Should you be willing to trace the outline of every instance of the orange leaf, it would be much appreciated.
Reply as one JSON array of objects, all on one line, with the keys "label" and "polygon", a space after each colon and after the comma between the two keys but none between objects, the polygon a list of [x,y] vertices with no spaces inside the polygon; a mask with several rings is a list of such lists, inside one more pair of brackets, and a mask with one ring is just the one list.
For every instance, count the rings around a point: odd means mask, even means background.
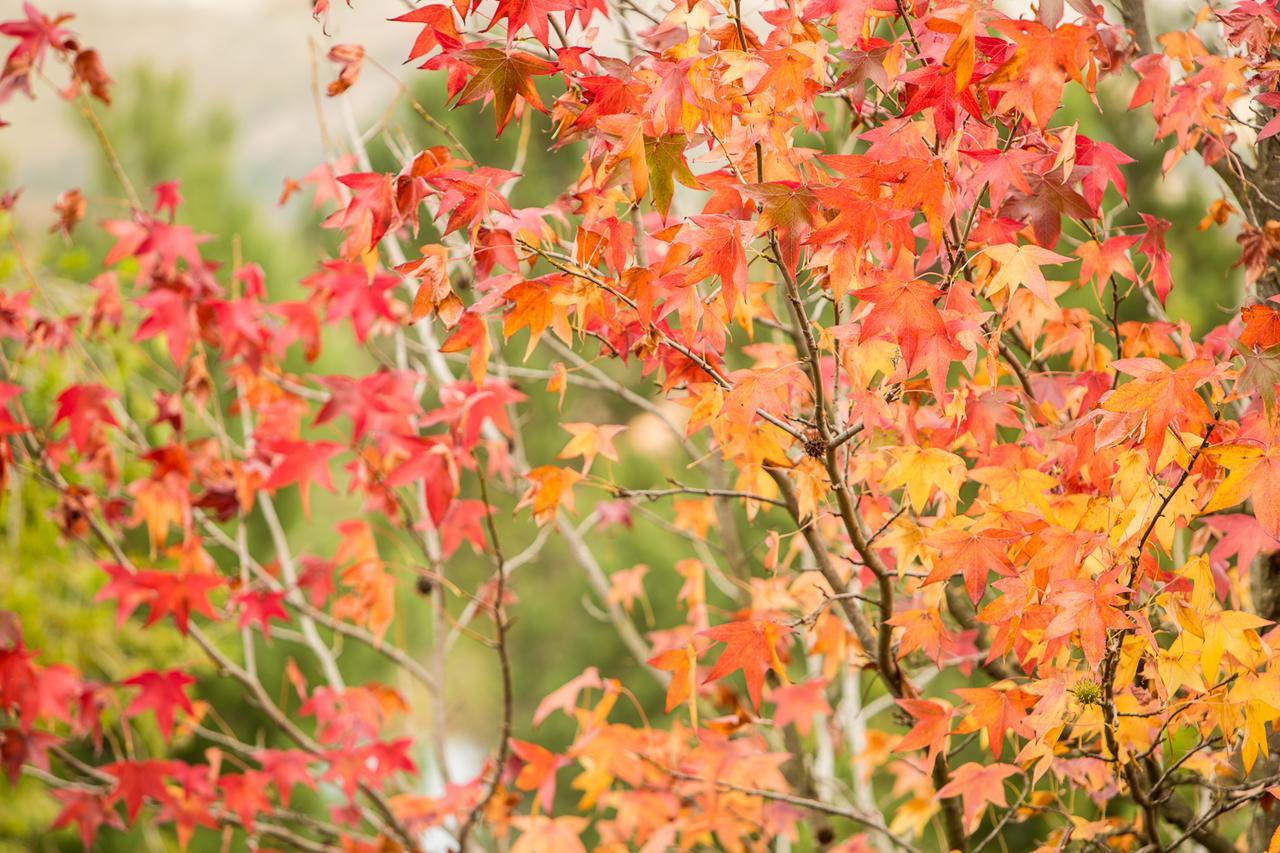
[{"label": "orange leaf", "polygon": [[753,707],[758,710],[765,671],[772,668],[785,682],[786,678],[785,668],[777,654],[777,643],[792,634],[792,629],[769,620],[745,620],[717,626],[699,633],[726,645],[704,682],[708,683],[724,677],[738,670],[743,672]]}]

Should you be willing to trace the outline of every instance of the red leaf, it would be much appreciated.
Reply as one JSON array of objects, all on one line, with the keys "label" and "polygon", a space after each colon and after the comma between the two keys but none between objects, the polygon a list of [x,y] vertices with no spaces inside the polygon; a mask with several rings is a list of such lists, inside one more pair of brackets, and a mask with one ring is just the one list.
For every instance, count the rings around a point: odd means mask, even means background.
[{"label": "red leaf", "polygon": [[254,757],[262,767],[262,772],[270,777],[282,805],[288,808],[295,785],[301,785],[312,790],[316,789],[316,775],[309,767],[316,759],[309,754],[298,750],[279,750],[265,749],[254,753]]},{"label": "red leaf", "polygon": [[100,827],[104,825],[117,829],[122,829],[123,825],[118,814],[110,807],[106,798],[100,793],[73,788],[52,789],[53,796],[62,802],[62,807],[49,828],[56,829],[66,827],[74,823],[86,852],[92,849]]},{"label": "red leaf", "polygon": [[289,622],[289,615],[281,604],[287,594],[283,591],[250,590],[237,593],[232,599],[232,603],[241,608],[239,627],[243,628],[251,624],[256,624],[266,639],[270,640],[270,621],[274,619],[284,622]]},{"label": "red leaf", "polygon": [[182,766],[178,761],[144,760],[140,761],[122,761],[102,766],[99,770],[117,779],[108,800],[108,805],[124,800],[126,810],[126,817],[129,824],[134,822],[145,798],[149,798],[159,802],[168,802],[170,797],[165,784],[165,777],[174,775]]},{"label": "red leaf", "polygon": [[222,792],[222,805],[239,818],[246,832],[252,832],[255,817],[262,814],[270,815],[274,809],[266,793],[266,786],[271,780],[270,775],[263,771],[247,770],[239,774],[225,774],[219,777],[218,786]]},{"label": "red leaf", "polygon": [[118,427],[118,423],[110,410],[110,402],[119,398],[115,392],[100,384],[72,385],[57,396],[57,406],[53,422],[54,426],[65,419],[69,425],[69,433],[73,444],[79,452],[83,453],[89,448],[92,431],[99,425]]},{"label": "red leaf", "polygon": [[179,670],[146,671],[123,681],[124,685],[137,687],[140,692],[125,710],[126,716],[135,716],[147,710],[154,711],[158,727],[167,742],[171,736],[175,709],[180,709],[189,715],[194,714],[195,710],[185,692],[186,687],[196,682],[195,678]]}]

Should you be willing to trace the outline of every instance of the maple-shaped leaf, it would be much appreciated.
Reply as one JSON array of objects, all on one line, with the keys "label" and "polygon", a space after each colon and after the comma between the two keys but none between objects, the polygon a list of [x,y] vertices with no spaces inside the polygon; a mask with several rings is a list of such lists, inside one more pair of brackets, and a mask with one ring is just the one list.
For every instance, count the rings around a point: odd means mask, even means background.
[{"label": "maple-shaped leaf", "polygon": [[323,756],[330,765],[321,778],[325,780],[336,782],[350,800],[362,784],[380,789],[385,781],[399,772],[412,773],[417,769],[407,753],[411,739],[406,738],[388,742],[379,741],[329,751]]},{"label": "maple-shaped leaf", "polygon": [[1079,192],[1071,188],[1068,182],[1055,171],[1042,176],[1032,175],[1027,179],[1031,186],[1031,192],[1014,192],[1000,209],[1002,215],[1015,219],[1027,221],[1037,245],[1050,250],[1059,240],[1064,215],[1081,221],[1095,218],[1094,210]]},{"label": "maple-shaped leaf", "polygon": [[1253,513],[1263,531],[1274,539],[1280,539],[1280,445],[1233,442],[1208,448],[1205,455],[1229,471],[1228,475],[1219,485],[1203,512],[1210,513],[1236,505],[1251,498]]},{"label": "maple-shaped leaf", "polygon": [[594,458],[598,455],[615,462],[619,460],[616,449],[613,444],[613,438],[626,427],[619,425],[599,425],[588,423],[569,422],[561,423],[561,427],[571,433],[572,438],[556,457],[560,459],[583,457],[582,475],[587,476]]},{"label": "maple-shaped leaf", "polygon": [[1240,315],[1245,327],[1240,333],[1239,342],[1244,347],[1254,349],[1268,349],[1280,344],[1280,311],[1272,305],[1262,304],[1253,304],[1243,308]]},{"label": "maple-shaped leaf", "polygon": [[454,13],[452,7],[441,5],[425,5],[389,20],[396,22],[402,22],[422,25],[422,29],[417,36],[405,62],[409,62],[429,53],[438,46],[449,41],[457,41],[459,36],[454,20]]},{"label": "maple-shaped leaf", "polygon": [[745,250],[749,235],[744,223],[723,215],[698,215],[690,218],[686,227],[681,230],[680,241],[696,248],[699,252],[687,272],[687,281],[694,283],[714,275],[720,279],[726,308],[732,314],[739,296],[746,286],[748,265]]},{"label": "maple-shaped leaf", "polygon": [[484,382],[489,358],[492,352],[492,346],[488,326],[482,317],[468,308],[461,316],[457,327],[451,335],[440,344],[440,352],[449,353],[470,350],[469,367],[471,377],[478,385]]},{"label": "maple-shaped leaf", "polygon": [[1105,419],[1100,431],[1117,432],[1121,429],[1139,436],[1152,467],[1156,465],[1166,438],[1166,431],[1172,426],[1181,431],[1198,431],[1211,417],[1208,407],[1196,389],[1214,375],[1214,366],[1205,359],[1197,359],[1173,369],[1158,359],[1144,358],[1118,359],[1112,363],[1112,367],[1137,378],[1120,386],[1107,397],[1102,406],[1105,411],[1119,414],[1118,418]]},{"label": "maple-shaped leaf", "polygon": [[965,351],[950,338],[945,321],[934,302],[943,294],[940,289],[922,280],[887,282],[855,291],[854,296],[873,304],[873,308],[862,322],[860,342],[887,335],[898,344],[904,361],[903,372],[908,376],[925,367],[935,388],[944,388],[948,369],[953,361],[965,357]]},{"label": "maple-shaped leaf", "polygon": [[588,853],[581,839],[588,826],[587,818],[570,816],[550,817],[540,815],[514,817],[511,822],[521,833],[511,848],[511,853]]},{"label": "maple-shaped leaf", "polygon": [[881,486],[888,490],[904,486],[910,504],[916,513],[922,512],[937,490],[945,502],[953,501],[966,477],[967,469],[962,458],[940,448],[908,445],[891,450],[895,461],[885,473]]},{"label": "maple-shaped leaf", "polygon": [[1026,287],[1045,305],[1054,305],[1054,300],[1048,289],[1041,267],[1047,265],[1065,263],[1071,259],[1039,246],[1031,245],[1000,244],[986,247],[982,252],[999,264],[1000,268],[987,284],[987,292],[992,294],[1005,288],[1010,296],[1015,293],[1019,286]]},{"label": "maple-shaped leaf", "polygon": [[400,306],[387,297],[388,292],[400,283],[399,277],[376,271],[371,277],[363,262],[332,260],[323,262],[320,270],[304,278],[301,283],[312,290],[322,301],[326,308],[326,319],[331,322],[340,318],[347,318],[351,323],[358,342],[364,343],[375,327],[398,323],[401,315]]},{"label": "maple-shaped leaf", "polygon": [[165,572],[156,571],[152,572],[138,572],[139,582],[153,590],[153,595],[148,601],[151,609],[144,626],[150,625],[170,614],[181,633],[186,634],[190,614],[196,612],[210,619],[217,618],[208,600],[208,593],[224,584],[224,580],[219,576],[199,571]]},{"label": "maple-shaped leaf", "polygon": [[966,590],[974,604],[981,600],[986,588],[989,573],[993,571],[1002,575],[1013,574],[1013,567],[1006,554],[1010,542],[1021,538],[1022,534],[1004,529],[966,530],[952,529],[931,536],[925,541],[929,546],[938,549],[940,555],[924,582],[928,584],[945,580],[958,572],[963,573]]},{"label": "maple-shaped leaf", "polygon": [[[1085,25],[1066,24],[1052,29],[1039,22],[1006,19],[991,22],[990,26],[1016,42],[1017,48],[1013,56],[988,77],[986,82],[1002,93],[996,108],[1001,112],[1016,108],[1041,128],[1045,127],[1060,104],[1065,83],[1070,80],[1085,82],[1092,91],[1093,61],[1088,45],[1095,31]],[[1083,76],[1087,67],[1088,77]]]},{"label": "maple-shaped leaf", "polygon": [[1225,571],[1229,558],[1235,557],[1237,567],[1252,566],[1255,558],[1262,553],[1271,553],[1280,548],[1280,541],[1266,532],[1253,515],[1237,514],[1217,514],[1204,519],[1205,526],[1222,535],[1210,552],[1209,557],[1214,570],[1220,598],[1226,599],[1228,581]]},{"label": "maple-shaped leaf", "polygon": [[185,691],[186,687],[196,682],[195,678],[179,670],[145,671],[123,681],[124,685],[138,688],[140,692],[125,710],[126,716],[135,716],[147,710],[153,710],[160,731],[167,742],[171,736],[175,710],[180,709],[189,715],[194,714],[195,709]]},{"label": "maple-shaped leaf", "polygon": [[513,116],[520,101],[526,102],[542,112],[546,112],[532,80],[534,76],[551,74],[555,70],[555,66],[526,52],[486,47],[459,50],[450,55],[477,69],[459,94],[456,103],[462,105],[489,98],[493,99],[497,131],[499,135]]},{"label": "maple-shaped leaf", "polygon": [[175,761],[159,760],[143,760],[139,761],[118,761],[98,768],[104,773],[117,779],[108,798],[108,805],[124,800],[127,823],[133,824],[144,800],[148,798],[162,803],[168,801],[170,797],[165,781],[166,777],[174,775],[184,766]]},{"label": "maple-shaped leaf", "polygon": [[419,442],[408,443],[406,448],[410,454],[410,458],[386,476],[384,482],[387,486],[398,487],[412,483],[420,483],[422,497],[432,524],[438,527],[442,524],[457,491],[458,472],[452,449],[447,443],[436,440],[424,440]]},{"label": "maple-shaped leaf", "polygon": [[289,622],[289,615],[281,604],[287,594],[282,590],[244,590],[231,597],[231,603],[240,610],[239,627],[243,628],[255,624],[266,639],[270,640],[270,623],[272,619],[284,622]]},{"label": "maple-shaped leaf", "polygon": [[730,422],[748,425],[755,423],[763,413],[782,419],[794,411],[794,401],[798,396],[805,398],[811,397],[812,385],[806,374],[795,366],[787,366],[769,370],[747,368],[732,372],[729,376],[733,383],[733,387],[724,398],[719,414]]},{"label": "maple-shaped leaf", "polygon": [[1255,614],[1233,610],[1221,610],[1207,614],[1194,625],[1189,620],[1187,628],[1191,633],[1200,635],[1202,640],[1199,660],[1201,671],[1207,685],[1217,682],[1223,657],[1227,655],[1242,665],[1252,668],[1256,665],[1255,658],[1263,651],[1258,631],[1271,625],[1270,621]]},{"label": "maple-shaped leaf", "polygon": [[928,658],[941,665],[944,649],[948,642],[948,630],[942,621],[938,608],[930,607],[902,609],[891,618],[886,620],[886,624],[902,628],[903,632],[898,644],[896,658],[902,659],[918,649],[923,651]]},{"label": "maple-shaped leaf", "polygon": [[483,553],[486,548],[486,535],[482,521],[494,510],[482,501],[470,499],[450,501],[446,514],[440,524],[441,549],[442,557],[447,559],[454,554],[464,541],[469,543],[476,553]]},{"label": "maple-shaped leaf", "polygon": [[0,728],[0,767],[10,786],[16,786],[25,764],[47,772],[49,768],[48,751],[62,742],[62,738],[48,732],[15,728]]},{"label": "maple-shaped leaf", "polygon": [[497,6],[493,13],[493,17],[486,32],[501,21],[505,20],[507,41],[509,45],[515,38],[519,30],[527,26],[535,38],[546,48],[550,48],[549,29],[551,14],[558,11],[565,12],[576,7],[574,0],[498,0]]},{"label": "maple-shaped leaf", "polygon": [[975,762],[969,762],[953,769],[950,781],[937,792],[938,796],[944,798],[958,797],[962,799],[965,829],[969,833],[976,831],[983,813],[988,805],[1007,807],[1007,801],[1004,789],[1004,780],[1022,772],[1016,765],[998,763],[984,766]]},{"label": "maple-shaped leaf", "polygon": [[1133,235],[1110,237],[1102,243],[1091,240],[1082,243],[1074,252],[1082,260],[1079,280],[1082,284],[1090,280],[1095,281],[1099,294],[1113,274],[1117,274],[1130,281],[1134,281],[1138,278],[1129,256],[1129,250],[1139,239]]},{"label": "maple-shaped leaf", "polygon": [[267,795],[267,786],[271,781],[271,776],[265,772],[251,769],[242,773],[224,774],[218,777],[218,787],[222,794],[222,804],[227,810],[236,815],[247,832],[252,832],[255,818],[261,815],[270,815],[274,810],[272,802]]},{"label": "maple-shaped leaf", "polygon": [[544,811],[551,811],[556,788],[556,772],[568,764],[568,760],[539,745],[515,739],[510,742],[512,753],[523,763],[514,784],[518,789],[526,791],[536,791],[538,801]]},{"label": "maple-shaped leaf", "polygon": [[682,646],[665,651],[649,659],[646,663],[658,669],[672,674],[667,686],[665,712],[669,713],[682,702],[688,702],[692,727],[697,730],[696,677],[697,653],[692,643],[688,643]]},{"label": "maple-shaped leaf", "polygon": [[1028,709],[1035,704],[1037,697],[1013,687],[997,687],[984,688],[960,688],[953,691],[972,706],[955,730],[955,734],[965,734],[981,730],[985,731],[992,755],[998,759],[1001,753],[1006,732],[1011,730],[1018,735],[1026,733],[1021,723],[1026,718]]},{"label": "maple-shaped leaf", "polygon": [[1119,597],[1132,591],[1116,580],[1121,569],[1115,568],[1095,578],[1083,577],[1056,581],[1046,601],[1059,608],[1057,614],[1045,629],[1045,638],[1051,640],[1061,638],[1079,632],[1081,646],[1089,663],[1096,667],[1104,657],[1107,631],[1133,628],[1135,623],[1124,611]]},{"label": "maple-shaped leaf", "polygon": [[926,749],[925,768],[932,768],[937,755],[945,750],[950,732],[950,722],[954,713],[951,704],[941,699],[895,699],[896,703],[916,721],[913,727],[895,744],[894,751],[908,751],[918,749]]},{"label": "maple-shaped leaf", "polygon": [[271,470],[261,487],[273,491],[289,485],[298,485],[304,516],[310,517],[310,487],[313,481],[331,493],[335,491],[329,468],[330,458],[343,449],[341,444],[326,441],[310,442],[301,440],[278,438],[266,438],[259,441],[258,448],[271,462]]},{"label": "maple-shaped leaf", "polygon": [[513,215],[504,188],[517,174],[510,171],[488,167],[478,167],[469,172],[453,171],[430,178],[430,182],[442,190],[436,218],[449,217],[444,227],[445,234],[466,228],[476,246],[474,257],[479,275],[486,269],[491,270],[496,258],[502,260],[508,252],[510,256],[503,264],[513,269],[518,266],[511,243],[504,244],[480,225],[491,214]]},{"label": "maple-shaped leaf", "polygon": [[1238,378],[1236,387],[1240,391],[1248,393],[1257,393],[1264,406],[1264,411],[1269,415],[1274,414],[1276,401],[1276,387],[1280,382],[1280,344],[1256,351],[1243,346],[1237,348],[1244,364]]},{"label": "maple-shaped leaf", "polygon": [[[1128,201],[1126,180],[1119,167],[1135,161],[1111,144],[1092,139],[1082,134],[1077,134],[1075,145],[1076,163],[1082,167],[1081,190],[1087,205],[1092,209],[1098,209],[1108,184],[1113,186],[1124,200]],[[1111,240],[1123,240],[1127,238],[1111,238]]]},{"label": "maple-shaped leaf", "polygon": [[647,601],[643,580],[649,569],[646,564],[639,564],[628,569],[621,569],[614,572],[609,576],[610,587],[605,601],[611,604],[620,603],[628,613],[632,611],[637,599]]},{"label": "maple-shaped leaf", "polygon": [[766,698],[775,704],[774,725],[781,728],[792,723],[801,735],[808,735],[813,727],[815,716],[824,717],[831,714],[832,710],[824,692],[829,682],[825,679],[815,679],[799,684],[782,686],[772,689]]},{"label": "maple-shaped leaf", "polygon": [[158,214],[167,210],[170,222],[176,215],[176,209],[183,203],[183,197],[180,190],[181,183],[177,180],[158,182],[152,188],[154,200],[152,211]]},{"label": "maple-shaped leaf", "polygon": [[76,449],[83,454],[89,446],[91,433],[98,425],[118,427],[118,423],[111,411],[111,401],[119,399],[116,393],[101,384],[71,385],[57,396],[53,425],[65,420],[69,425],[69,434]]},{"label": "maple-shaped leaf", "polygon": [[562,505],[571,512],[574,508],[573,495],[573,486],[582,479],[582,475],[570,469],[553,466],[540,466],[531,470],[524,475],[531,485],[529,489],[521,498],[517,508],[530,507],[534,519],[541,525],[553,520]]},{"label": "maple-shaped leaf", "polygon": [[[687,164],[684,154],[690,140],[682,134],[666,134],[656,137],[644,136],[643,141],[643,154],[647,178],[652,190],[653,205],[665,219],[669,213],[677,181],[685,186],[696,189],[702,186]],[[636,189],[637,199],[644,193]]]},{"label": "maple-shaped leaf", "polygon": [[101,793],[73,788],[55,788],[50,792],[63,805],[49,828],[57,829],[69,826],[74,823],[85,850],[94,849],[94,842],[101,826],[105,826],[116,829],[122,829],[123,825],[117,812],[109,806],[107,798]]},{"label": "maple-shaped leaf", "polygon": [[513,303],[503,316],[503,338],[509,340],[519,329],[528,328],[529,337],[525,355],[526,359],[531,355],[545,330],[551,325],[562,337],[567,337],[567,308],[556,299],[568,277],[550,276],[533,281],[519,282],[504,293],[504,298]]},{"label": "maple-shaped leaf", "polygon": [[264,773],[270,777],[282,805],[288,808],[294,786],[301,785],[315,791],[317,774],[310,769],[316,760],[314,756],[300,750],[277,750],[265,749],[254,752],[254,758],[258,761]]},{"label": "maple-shaped leaf", "polygon": [[535,710],[532,721],[536,728],[554,711],[559,710],[571,717],[580,694],[585,690],[601,689],[605,686],[596,667],[588,667],[582,673],[548,695],[541,701]]},{"label": "maple-shaped leaf", "polygon": [[96,594],[95,601],[115,599],[117,603],[117,623],[121,625],[126,617],[141,604],[147,604],[150,610],[144,626],[149,626],[171,614],[181,634],[186,634],[191,614],[198,613],[210,619],[216,619],[217,615],[208,599],[209,593],[223,584],[223,579],[216,575],[201,571],[132,571],[117,564],[101,564],[111,580]]},{"label": "maple-shaped leaf", "polygon": [[784,263],[790,269],[798,269],[800,245],[807,237],[815,221],[817,198],[811,189],[800,184],[779,182],[748,185],[742,189],[743,193],[758,203],[761,209],[756,226],[756,234],[776,233]]},{"label": "maple-shaped leaf", "polygon": [[699,634],[726,645],[703,683],[709,683],[725,677],[741,669],[743,673],[753,708],[758,709],[766,670],[772,669],[785,682],[786,672],[777,650],[778,643],[790,636],[794,629],[770,620],[740,620],[704,630]]}]

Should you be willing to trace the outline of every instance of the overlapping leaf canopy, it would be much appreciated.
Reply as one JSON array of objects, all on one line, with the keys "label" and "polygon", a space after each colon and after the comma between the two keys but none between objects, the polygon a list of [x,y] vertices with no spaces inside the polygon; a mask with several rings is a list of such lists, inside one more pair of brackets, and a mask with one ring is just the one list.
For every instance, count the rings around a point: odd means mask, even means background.
[{"label": "overlapping leaf canopy", "polygon": [[[1276,126],[1280,13],[1250,0],[1188,14],[1152,46],[1141,4],[1126,2],[1119,17],[1090,1],[1045,2],[1021,18],[982,2],[636,0],[422,4],[394,20],[405,29],[409,60],[439,75],[455,107],[578,161],[577,177],[540,207],[513,207],[517,164],[477,161],[438,118],[417,107],[439,144],[421,151],[391,147],[401,162],[375,171],[357,132],[307,179],[336,248],[289,301],[249,260],[221,269],[203,259],[175,183],[148,208],[119,171],[126,209],[103,207],[102,227],[114,243],[72,306],[51,298],[31,266],[0,290],[0,463],[60,498],[59,520],[103,560],[98,605],[120,618],[174,623],[212,665],[194,672],[233,680],[288,748],[263,748],[249,732],[218,731],[195,676],[183,669],[138,673],[106,685],[27,649],[19,626],[0,621],[0,728],[5,769],[51,782],[63,804],[55,825],[76,825],[86,846],[148,809],[186,845],[199,828],[303,849],[412,849],[445,832],[457,844],[516,851],[759,849],[778,841],[862,851],[873,847],[979,850],[998,837],[1013,847],[1172,850],[1189,839],[1217,852],[1280,781],[1267,759],[1280,721],[1279,614],[1259,612],[1250,567],[1280,543],[1280,442],[1275,408],[1280,311],[1268,301],[1201,335],[1164,311],[1172,287],[1168,222],[1130,207],[1124,151],[1088,136],[1059,109],[1068,90],[1094,98],[1105,76],[1153,118],[1164,169],[1196,156],[1226,175],[1237,204],[1216,204],[1204,228],[1237,223],[1248,294],[1273,292],[1280,228],[1247,190]],[[562,542],[635,662],[627,674],[593,668],[515,720],[508,649],[520,630],[518,591],[547,540]],[[459,636],[491,643],[500,661],[503,700],[495,757],[470,779],[438,766],[452,690],[443,662]],[[65,25],[30,6],[0,34],[15,41],[0,79],[0,102],[59,74],[94,123],[91,96],[108,102],[110,78]],[[612,463],[637,450],[622,425],[571,420],[560,429],[524,423],[529,398],[605,395],[669,429],[687,477],[660,489],[619,481]],[[334,640],[371,647],[415,683],[436,717],[433,736],[406,719],[407,690],[361,681]],[[673,566],[603,567],[597,552],[625,527],[650,526],[687,555]],[[321,375],[309,367],[334,335],[345,335],[384,359],[376,371]],[[274,501],[296,492],[311,522],[337,530],[337,551],[320,553],[281,526]],[[255,637],[294,644],[318,669],[289,668],[283,684],[263,682]],[[330,96],[351,99],[370,72],[363,47],[339,43],[328,55],[339,66]],[[121,751],[115,733],[154,717],[159,749],[183,739],[187,760]],[[161,362],[142,392],[104,362],[124,346]],[[432,617],[435,657],[392,644],[396,622]],[[491,576],[460,587],[451,567],[463,545],[491,560]],[[629,682],[658,678],[666,704],[629,717]],[[298,786],[334,791],[333,809],[315,815],[288,810]],[[350,517],[309,516],[315,490],[347,491]],[[85,229],[86,201],[78,192],[59,199],[56,229]],[[539,744],[537,722],[571,717],[577,735],[566,747]],[[421,549],[414,600],[389,540]],[[531,455],[522,439],[531,428],[557,431],[558,453]],[[655,577],[679,591],[656,625],[648,605]],[[425,795],[412,780],[426,758],[449,783]],[[541,529],[503,542],[512,510]],[[261,525],[270,550],[251,554],[246,529]],[[1235,301],[1220,269],[1196,278]],[[326,25],[355,12],[315,4]],[[530,133],[532,114],[549,117],[547,138]],[[40,378],[46,364],[62,364],[56,389]]]}]

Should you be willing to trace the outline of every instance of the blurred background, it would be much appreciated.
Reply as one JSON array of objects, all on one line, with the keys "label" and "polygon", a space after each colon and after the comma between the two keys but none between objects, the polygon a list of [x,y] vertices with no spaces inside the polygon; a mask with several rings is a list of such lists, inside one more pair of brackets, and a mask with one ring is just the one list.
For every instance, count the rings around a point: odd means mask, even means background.
[{"label": "blurred background", "polygon": [[[286,177],[298,181],[326,158],[315,93],[338,73],[323,57],[333,43],[360,43],[370,55],[358,83],[346,94],[359,129],[381,124],[419,148],[443,141],[410,108],[398,87],[403,83],[430,114],[451,127],[481,163],[506,168],[513,162],[518,125],[496,141],[491,113],[471,106],[454,115],[446,109],[443,76],[402,64],[418,28],[385,20],[406,10],[399,0],[334,0],[327,36],[303,0],[39,0],[42,10],[76,12],[71,28],[100,54],[115,82],[112,108],[96,109],[133,182],[143,191],[160,181],[179,180],[185,200],[178,219],[214,237],[201,248],[204,257],[230,265],[235,253],[262,265],[274,299],[301,294],[297,282],[337,249],[334,232],[320,230],[309,187],[281,206]],[[104,578],[83,549],[63,542],[54,522],[52,497],[19,476],[13,479],[0,520],[0,608],[19,613],[29,645],[105,681],[198,659],[198,653],[170,629],[115,628],[113,605],[91,603]],[[46,88],[33,103],[18,95],[0,112],[13,126],[0,130],[0,191],[23,190],[14,214],[16,235],[39,272],[72,298],[99,270],[109,242],[93,223],[121,215],[117,187],[95,141],[75,107]],[[1168,313],[1202,331],[1223,321],[1241,287],[1233,232],[1217,227],[1197,233],[1208,204],[1222,195],[1217,178],[1190,157],[1163,179],[1146,111],[1127,112],[1127,82],[1108,79],[1097,94],[1102,112],[1075,86],[1054,122],[1118,146],[1138,162],[1124,169],[1135,208],[1169,218],[1174,282]],[[600,616],[587,584],[554,535],[539,558],[516,575],[513,637],[517,738],[534,738],[528,722],[539,699],[591,665],[629,686],[647,711],[661,715],[661,695]],[[527,457],[533,465],[550,463],[569,437],[559,421],[628,424],[618,443],[623,465],[597,460],[593,473],[631,487],[661,486],[668,475],[690,479],[667,431],[610,395],[571,389],[562,412],[542,389],[543,378],[516,379],[531,384],[531,402],[524,408]],[[636,510],[634,528],[615,526],[596,553],[607,573],[647,564],[646,603],[632,614],[642,631],[671,627],[681,619],[673,603],[681,580],[672,565],[695,554],[682,538],[652,533],[672,519],[670,505],[652,504]],[[448,713],[454,775],[474,773],[495,735],[499,703],[492,651],[464,640],[452,659]],[[80,849],[72,832],[45,833],[58,805],[25,780],[14,790],[0,786],[0,851]],[[529,158],[512,200],[515,206],[547,204],[575,178],[579,161],[573,149],[550,153],[546,118],[534,114]],[[405,578],[391,639],[418,655],[426,656],[430,637],[421,596],[414,591],[415,556],[404,537],[387,530],[379,548]],[[331,557],[338,541],[332,521],[357,514],[350,501],[316,490],[309,520],[291,495],[277,502],[299,551]],[[369,680],[388,680],[405,691],[414,712],[401,723],[409,734],[428,731],[430,702],[384,668],[382,659],[348,647],[342,660]],[[75,186],[90,199],[89,217],[71,243],[50,232],[56,195]],[[357,372],[378,367],[346,334],[327,341],[318,374]],[[498,530],[509,555],[533,541],[538,533],[505,495]],[[165,849],[175,844],[166,832],[143,830],[130,836],[106,831],[98,841],[103,850]],[[199,688],[239,731],[252,731],[253,712],[235,717],[235,688],[211,678]],[[274,684],[290,657],[308,658],[286,640],[257,649],[266,683]],[[453,581],[472,589],[491,569],[464,546],[448,567]],[[571,723],[556,714],[535,733],[539,743],[563,748],[572,734]],[[22,287],[10,243],[0,244],[0,289]],[[346,135],[336,99],[321,98],[325,125],[340,148]],[[375,169],[400,168],[376,134],[369,141]],[[739,520],[746,554],[758,548],[769,530]],[[578,518],[585,517],[606,490],[579,487]],[[18,0],[0,0],[0,19],[19,14]],[[526,366],[536,372],[556,359],[536,354]],[[511,341],[512,363],[520,364],[524,334]],[[435,788],[424,748],[422,789]],[[1141,319],[1140,300],[1130,299],[1124,319]],[[216,838],[197,836],[196,849],[217,849]],[[839,121],[827,139],[813,143],[840,146]],[[618,703],[618,719],[636,715],[629,703]],[[259,529],[256,545],[269,554],[269,538]],[[638,383],[638,373],[619,368],[618,377]],[[562,784],[566,807],[577,796]]]}]

